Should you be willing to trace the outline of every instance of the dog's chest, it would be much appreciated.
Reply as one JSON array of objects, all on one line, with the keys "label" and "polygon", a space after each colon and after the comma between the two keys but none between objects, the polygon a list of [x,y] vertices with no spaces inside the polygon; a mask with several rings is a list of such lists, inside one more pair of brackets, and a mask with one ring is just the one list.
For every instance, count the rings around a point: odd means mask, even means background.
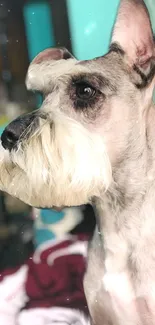
[{"label": "dog's chest", "polygon": [[113,242],[108,240],[108,242],[105,248],[104,273],[102,277],[102,285],[105,297],[108,296],[111,313],[108,305],[108,313],[112,315],[112,319],[117,319],[119,325],[127,324],[142,325],[155,325],[155,266],[153,254],[149,252],[149,247],[145,241],[141,243],[134,249],[130,251],[128,245],[129,245],[127,240],[122,240],[113,234]]},{"label": "dog's chest", "polygon": [[[105,247],[99,246],[99,238],[95,238],[90,254],[90,255],[86,277],[86,284],[89,289],[87,296],[89,306],[92,312],[92,316],[95,324],[100,325],[155,325],[155,270],[153,270],[153,259],[154,257],[149,254],[149,250],[140,249],[131,256],[128,253],[128,246],[126,241],[119,242],[117,237],[113,233],[112,237]],[[103,258],[101,263],[101,254]],[[97,277],[93,277],[95,273]]]},{"label": "dog's chest", "polygon": [[100,292],[97,293],[97,296],[104,297],[103,302],[104,306],[102,312],[103,310],[103,317],[109,321],[111,321],[112,325],[118,324],[119,325],[127,325],[131,324],[138,325],[155,325],[155,282],[151,284],[146,282],[146,288],[144,283],[136,287],[135,283],[131,281],[128,271],[118,273],[104,273],[102,280],[102,290],[100,287]]}]

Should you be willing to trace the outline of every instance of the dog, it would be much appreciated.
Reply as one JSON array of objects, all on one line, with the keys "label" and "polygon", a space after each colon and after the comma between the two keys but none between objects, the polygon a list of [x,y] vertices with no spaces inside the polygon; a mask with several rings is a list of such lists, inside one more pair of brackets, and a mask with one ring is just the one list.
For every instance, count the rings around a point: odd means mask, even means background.
[{"label": "dog", "polygon": [[152,102],[152,97],[155,79],[155,48],[154,39],[148,12],[143,0],[121,0],[113,30],[111,42],[108,53],[101,57],[85,61],[79,61],[70,54],[66,49],[60,48],[47,49],[39,54],[32,62],[29,67],[26,80],[27,89],[42,92],[44,99],[41,108],[29,114],[19,117],[8,125],[1,136],[0,176],[0,189],[35,207],[45,208],[83,205],[89,203],[93,205],[96,215],[96,229],[89,249],[87,270],[84,279],[84,288],[93,325],[155,325],[155,108]]}]

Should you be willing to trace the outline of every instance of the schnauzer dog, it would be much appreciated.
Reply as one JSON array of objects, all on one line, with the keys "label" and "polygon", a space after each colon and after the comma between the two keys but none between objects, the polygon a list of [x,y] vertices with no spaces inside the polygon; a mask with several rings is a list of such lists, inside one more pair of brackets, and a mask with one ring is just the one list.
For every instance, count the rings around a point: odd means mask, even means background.
[{"label": "schnauzer dog", "polygon": [[36,57],[30,65],[27,76],[27,88],[41,92],[44,97],[43,103],[41,108],[27,115],[18,118],[9,124],[2,134],[1,141],[0,178],[0,188],[14,196],[33,206],[51,208],[51,207],[78,206],[89,202],[95,207],[97,226],[89,249],[87,270],[84,281],[84,287],[92,322],[96,325],[155,325],[155,108],[152,103],[152,96],[154,87],[155,65],[155,45],[149,15],[143,0],[121,0],[112,36],[109,52],[105,56],[85,61],[77,61],[66,49],[58,48],[45,50]]}]

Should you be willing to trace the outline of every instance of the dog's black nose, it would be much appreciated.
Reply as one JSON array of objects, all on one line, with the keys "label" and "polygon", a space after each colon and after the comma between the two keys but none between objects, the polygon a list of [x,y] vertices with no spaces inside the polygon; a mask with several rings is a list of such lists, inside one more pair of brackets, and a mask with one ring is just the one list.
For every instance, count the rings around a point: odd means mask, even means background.
[{"label": "dog's black nose", "polygon": [[[25,115],[19,117],[10,123],[5,129],[2,134],[1,139],[2,146],[10,151],[14,148],[16,148],[16,146],[19,140],[21,140],[24,136],[29,126],[32,125],[32,122],[36,121],[36,115],[33,111],[32,113]],[[33,129],[31,126],[31,129],[30,127],[31,133],[36,126],[36,123],[33,123]],[[30,135],[27,131],[27,136]]]},{"label": "dog's black nose", "polygon": [[2,146],[6,149],[10,150],[11,151],[15,146],[19,139],[19,136],[15,129],[11,127],[12,122],[11,124],[8,125],[8,127],[6,127],[2,134],[1,139]]}]

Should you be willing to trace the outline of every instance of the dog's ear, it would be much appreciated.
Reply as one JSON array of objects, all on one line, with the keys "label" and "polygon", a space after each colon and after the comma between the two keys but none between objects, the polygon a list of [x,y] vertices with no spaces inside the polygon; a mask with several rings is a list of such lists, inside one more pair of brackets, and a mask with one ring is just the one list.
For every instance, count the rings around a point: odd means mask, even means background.
[{"label": "dog's ear", "polygon": [[74,58],[70,52],[65,48],[49,48],[39,53],[34,59],[31,64],[36,63],[34,64],[39,64],[44,61],[55,60],[59,60],[63,59],[68,60],[66,59]]},{"label": "dog's ear", "polygon": [[116,44],[120,46],[127,56],[129,65],[133,67],[134,66],[138,67],[142,72],[147,74],[150,69],[149,65],[153,58],[155,58],[155,48],[152,29],[148,11],[143,0],[121,0],[119,9],[114,28],[112,37],[111,48]]}]

